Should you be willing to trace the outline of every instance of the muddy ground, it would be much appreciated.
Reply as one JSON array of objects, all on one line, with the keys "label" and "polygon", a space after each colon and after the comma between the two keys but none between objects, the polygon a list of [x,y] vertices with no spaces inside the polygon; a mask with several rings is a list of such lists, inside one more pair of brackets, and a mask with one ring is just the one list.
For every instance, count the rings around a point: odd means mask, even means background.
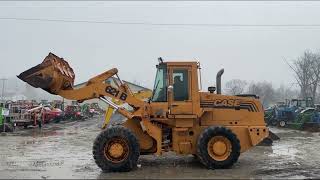
[{"label": "muddy ground", "polygon": [[320,178],[320,133],[311,133],[285,129],[271,129],[281,137],[280,141],[274,143],[273,147],[258,146],[241,155],[239,160],[231,169],[221,170],[206,170],[193,156],[177,156],[172,153],[168,153],[161,157],[157,157],[152,155],[141,156],[139,160],[140,167],[131,172],[125,173],[102,173],[95,163],[92,157],[92,144],[94,139],[98,133],[102,118],[95,118],[84,121],[55,124],[46,125],[42,130],[36,128],[18,131],[12,134],[3,134],[0,138],[0,155],[1,159],[0,170],[0,178],[66,178],[161,178],[260,178]]}]

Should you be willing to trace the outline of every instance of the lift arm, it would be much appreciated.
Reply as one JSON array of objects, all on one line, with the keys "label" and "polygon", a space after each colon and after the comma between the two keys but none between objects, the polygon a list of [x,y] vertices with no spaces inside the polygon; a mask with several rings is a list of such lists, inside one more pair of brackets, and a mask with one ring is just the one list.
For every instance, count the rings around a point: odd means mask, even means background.
[{"label": "lift arm", "polygon": [[[111,69],[88,80],[83,86],[76,89],[73,88],[75,76],[73,70],[69,65],[68,62],[50,52],[49,54],[42,63],[30,69],[23,72],[19,75],[17,77],[36,88],[41,88],[52,94],[59,95],[70,100],[77,100],[78,102],[82,102],[86,100],[97,98],[105,102],[117,110],[123,115],[128,118],[132,118],[135,116],[145,117],[148,113],[147,112],[149,106],[146,102],[134,97],[129,87],[120,80],[121,86],[115,81],[116,87],[105,81],[115,75],[118,77],[118,70],[115,68]],[[130,112],[114,103],[105,97],[106,96],[115,99],[123,103],[127,103],[134,108],[134,112]]]},{"label": "lift arm", "polygon": [[[105,120],[102,126],[102,129],[105,129],[109,123],[110,121],[115,108],[112,106],[108,106],[107,110],[106,108],[105,116]],[[145,99],[150,98],[152,94],[152,91],[150,90],[143,90],[133,93],[133,95],[134,97],[142,100]],[[118,105],[121,105],[121,102],[117,101],[114,99],[112,99],[112,103],[113,102]]]}]

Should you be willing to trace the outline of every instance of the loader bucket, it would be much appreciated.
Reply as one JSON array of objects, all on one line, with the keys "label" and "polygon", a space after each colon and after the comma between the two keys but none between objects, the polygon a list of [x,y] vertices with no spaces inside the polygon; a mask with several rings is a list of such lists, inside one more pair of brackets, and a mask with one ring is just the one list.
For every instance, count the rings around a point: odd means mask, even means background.
[{"label": "loader bucket", "polygon": [[269,134],[268,138],[269,138],[273,140],[280,140],[280,137],[271,131],[269,129]]},{"label": "loader bucket", "polygon": [[75,76],[73,70],[69,65],[68,62],[52,53],[49,53],[42,63],[27,70],[23,72],[19,75],[17,77],[27,83],[36,88],[41,88],[46,91],[52,94],[58,94],[59,91],[72,89],[74,82]]},{"label": "loader bucket", "polygon": [[280,140],[280,137],[276,135],[276,134],[269,130],[269,136],[267,137],[257,145],[260,146],[272,146],[273,142],[273,141]]}]

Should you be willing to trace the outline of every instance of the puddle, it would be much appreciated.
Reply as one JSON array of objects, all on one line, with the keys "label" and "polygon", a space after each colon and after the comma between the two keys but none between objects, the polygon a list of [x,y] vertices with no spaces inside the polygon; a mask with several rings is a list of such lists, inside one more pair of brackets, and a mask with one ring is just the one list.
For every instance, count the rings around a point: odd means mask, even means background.
[{"label": "puddle", "polygon": [[299,151],[295,145],[293,144],[286,144],[280,141],[281,142],[274,143],[274,145],[272,147],[272,153],[268,156],[271,157],[286,156],[286,158],[295,159]]}]

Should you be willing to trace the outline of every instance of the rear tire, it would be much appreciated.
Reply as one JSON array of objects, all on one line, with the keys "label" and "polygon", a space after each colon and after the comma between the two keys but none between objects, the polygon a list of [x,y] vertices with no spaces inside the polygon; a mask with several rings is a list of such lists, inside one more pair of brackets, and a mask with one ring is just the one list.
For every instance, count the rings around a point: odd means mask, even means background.
[{"label": "rear tire", "polygon": [[231,130],[224,127],[210,127],[205,129],[199,137],[197,145],[197,155],[201,163],[209,169],[222,169],[231,167],[239,159],[241,147],[240,146],[240,142],[235,134]]},{"label": "rear tire", "polygon": [[286,125],[286,121],[282,120],[279,122],[279,126],[281,127],[285,127]]},{"label": "rear tire", "polygon": [[130,129],[126,128],[122,126],[113,126],[108,128],[100,133],[96,138],[94,142],[93,149],[93,156],[97,165],[105,172],[126,172],[131,170],[137,166],[137,162],[140,154],[140,147],[139,143],[137,139]]}]

